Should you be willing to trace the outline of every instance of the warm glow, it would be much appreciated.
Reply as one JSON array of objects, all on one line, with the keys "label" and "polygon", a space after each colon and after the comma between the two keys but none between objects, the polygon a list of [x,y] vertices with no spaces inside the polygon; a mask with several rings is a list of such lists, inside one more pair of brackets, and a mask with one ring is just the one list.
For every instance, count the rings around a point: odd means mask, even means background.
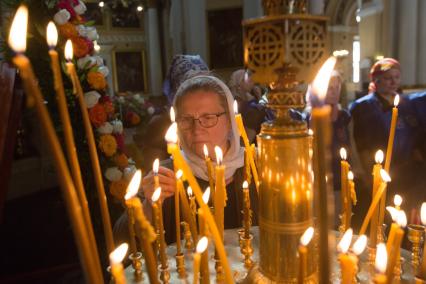
[{"label": "warm glow", "polygon": [[400,211],[395,208],[391,206],[387,206],[386,209],[390,214],[393,221],[396,222],[398,217],[399,212]]},{"label": "warm glow", "polygon": [[153,165],[153,170],[154,174],[156,174],[157,176],[159,169],[159,160],[158,158],[154,160]]},{"label": "warm glow", "polygon": [[111,265],[116,264],[118,264],[122,262],[127,252],[128,248],[128,244],[126,243],[122,243],[121,245],[116,248],[113,252],[111,252],[109,256],[110,258]]},{"label": "warm glow", "polygon": [[381,164],[382,163],[384,158],[384,154],[382,150],[378,150],[375,155],[375,161],[377,164]]},{"label": "warm glow", "polygon": [[137,5],[137,11],[139,12],[143,11],[143,6],[139,5],[138,7]]},{"label": "warm glow", "polygon": [[247,181],[244,181],[242,185],[243,189],[248,189],[248,185],[249,185]]},{"label": "warm glow", "polygon": [[208,243],[208,238],[205,236],[203,236],[198,242],[196,248],[196,252],[200,254],[204,252],[206,250]]},{"label": "warm glow", "polygon": [[49,47],[53,48],[56,46],[58,39],[58,34],[57,29],[55,25],[51,20],[48,24],[47,29],[47,42],[49,46]]},{"label": "warm glow", "polygon": [[421,211],[421,221],[423,225],[426,225],[426,202],[424,202],[423,204],[422,202]]},{"label": "warm glow", "polygon": [[139,189],[141,180],[142,174],[141,170],[137,170],[134,174],[130,182],[127,187],[125,196],[125,200],[127,200],[134,197],[137,193]]},{"label": "warm glow", "polygon": [[238,104],[236,100],[234,100],[233,106],[234,114],[238,114]]},{"label": "warm glow", "polygon": [[327,91],[330,78],[333,70],[336,63],[336,59],[334,56],[330,56],[322,66],[316,76],[312,84],[312,88],[311,90],[315,96],[317,96],[319,100],[323,101],[325,98]]},{"label": "warm glow", "polygon": [[173,107],[171,107],[170,110],[170,119],[172,123],[175,122],[175,112]]},{"label": "warm glow", "polygon": [[158,201],[160,197],[161,193],[161,187],[157,187],[159,188],[156,188],[151,198],[154,203]]},{"label": "warm glow", "polygon": [[357,255],[360,255],[364,250],[366,246],[367,242],[367,237],[364,235],[362,235],[358,237],[358,238],[355,242],[352,247],[352,251]]},{"label": "warm glow", "polygon": [[183,171],[179,169],[176,173],[176,177],[177,179],[181,179],[183,175]]},{"label": "warm glow", "polygon": [[337,246],[338,251],[342,253],[346,253],[348,250],[350,246],[352,238],[353,232],[353,231],[350,227],[344,234]]},{"label": "warm glow", "polygon": [[98,5],[99,5],[99,7],[103,8],[105,5],[104,1],[100,1]]},{"label": "warm glow", "polygon": [[222,151],[220,147],[219,146],[215,146],[215,151],[217,163],[219,165],[221,165],[223,158]]},{"label": "warm glow", "polygon": [[347,176],[350,181],[353,181],[354,177],[354,175],[352,171],[349,171],[348,174],[348,176]]},{"label": "warm glow", "polygon": [[391,178],[387,172],[383,169],[381,169],[380,172],[381,177],[383,181],[387,183],[391,181]]},{"label": "warm glow", "polygon": [[28,23],[28,11],[27,7],[22,5],[18,9],[13,20],[9,34],[9,38],[8,42],[10,46],[15,52],[20,53],[25,52],[26,48],[27,25]]},{"label": "warm glow", "polygon": [[174,121],[168,129],[165,136],[165,141],[166,139],[167,143],[171,143],[176,144],[177,142],[177,123],[175,122]]},{"label": "warm glow", "polygon": [[300,239],[300,244],[304,246],[307,246],[311,240],[313,236],[314,232],[314,228],[312,227],[308,227],[303,234]]},{"label": "warm glow", "polygon": [[205,204],[207,204],[209,200],[210,196],[210,187],[207,187],[202,196],[202,198]]},{"label": "warm glow", "polygon": [[313,136],[314,135],[314,131],[312,129],[308,129],[308,135]]},{"label": "warm glow", "polygon": [[345,56],[349,55],[349,51],[347,50],[336,50],[334,51],[333,52],[333,56],[338,57],[345,57]]},{"label": "warm glow", "polygon": [[396,207],[400,207],[402,203],[403,200],[401,196],[397,194],[394,196],[394,204]]},{"label": "warm glow", "polygon": [[189,185],[187,188],[187,192],[189,197],[192,197],[193,193],[192,189]]},{"label": "warm glow", "polygon": [[346,160],[347,158],[347,154],[346,149],[342,147],[341,149],[340,147],[340,156],[342,160]]},{"label": "warm glow", "polygon": [[394,107],[397,107],[399,103],[400,99],[400,96],[397,94],[394,99]]},{"label": "warm glow", "polygon": [[207,147],[205,143],[203,146],[203,150],[205,158],[208,158],[209,156],[208,148]]},{"label": "warm glow", "polygon": [[383,274],[386,272],[387,262],[387,258],[388,258],[386,249],[386,245],[383,243],[381,243],[377,245],[376,256],[375,263],[375,267],[377,271]]},{"label": "warm glow", "polygon": [[68,39],[66,42],[65,47],[65,56],[66,60],[71,61],[73,57],[73,48],[71,40]]},{"label": "warm glow", "polygon": [[396,222],[400,227],[405,228],[407,225],[407,218],[405,212],[402,210],[398,212],[398,216]]}]

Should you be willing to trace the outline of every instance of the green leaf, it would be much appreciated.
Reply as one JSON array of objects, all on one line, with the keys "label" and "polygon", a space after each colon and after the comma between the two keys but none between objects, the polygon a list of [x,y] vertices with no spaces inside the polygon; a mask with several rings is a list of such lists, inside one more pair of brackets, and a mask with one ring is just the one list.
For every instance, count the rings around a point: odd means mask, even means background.
[{"label": "green leaf", "polygon": [[94,26],[96,22],[93,20],[89,20],[91,21],[87,21],[84,25],[90,27],[90,26]]}]

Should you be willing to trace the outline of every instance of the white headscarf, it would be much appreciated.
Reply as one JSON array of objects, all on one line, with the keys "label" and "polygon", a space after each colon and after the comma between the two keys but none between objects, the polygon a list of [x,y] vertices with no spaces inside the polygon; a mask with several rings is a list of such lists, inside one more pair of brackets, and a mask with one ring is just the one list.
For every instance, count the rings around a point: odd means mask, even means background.
[{"label": "white headscarf", "polygon": [[[211,76],[206,76],[196,76],[185,81],[181,86],[185,86],[192,81],[198,78],[207,78],[215,82],[224,92],[226,99],[228,108],[227,112],[231,123],[231,133],[228,138],[230,146],[223,159],[223,163],[226,167],[225,172],[225,179],[232,177],[237,169],[243,167],[244,163],[244,148],[240,146],[240,138],[234,115],[233,114],[233,105],[234,99],[228,87],[218,78]],[[180,145],[183,151],[183,155],[193,171],[195,176],[208,182],[208,176],[206,164],[204,159],[196,155],[185,142],[178,130]],[[176,110],[176,95],[173,104]],[[178,94],[182,91],[180,86],[176,94]],[[213,161],[214,165],[217,161]]]}]

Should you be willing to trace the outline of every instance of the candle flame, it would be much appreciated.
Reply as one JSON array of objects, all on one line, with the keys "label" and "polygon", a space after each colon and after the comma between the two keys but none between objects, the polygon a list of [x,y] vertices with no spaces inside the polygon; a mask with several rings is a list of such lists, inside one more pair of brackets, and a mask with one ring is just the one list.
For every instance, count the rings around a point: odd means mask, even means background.
[{"label": "candle flame", "polygon": [[346,253],[348,250],[350,246],[352,238],[353,232],[353,231],[350,227],[344,234],[339,243],[337,247],[338,249],[341,253]]},{"label": "candle flame", "polygon": [[346,160],[347,158],[347,152],[345,148],[343,147],[341,148],[340,149],[340,156],[342,160]]},{"label": "candle flame", "polygon": [[317,96],[319,100],[323,101],[325,98],[327,91],[330,78],[333,70],[336,63],[336,58],[332,56],[325,61],[325,62],[320,69],[315,78],[312,84],[312,92]]},{"label": "candle flame", "polygon": [[400,101],[400,96],[397,94],[394,99],[394,107],[397,107]]},{"label": "candle flame", "polygon": [[213,149],[215,149],[217,164],[220,165],[221,165],[223,158],[222,151],[220,147],[219,146],[215,146],[215,148]]},{"label": "candle flame", "polygon": [[196,252],[200,254],[204,252],[206,250],[208,243],[208,238],[205,236],[203,236],[198,242],[196,248]]},{"label": "candle flame", "polygon": [[367,242],[367,237],[364,235],[362,235],[358,237],[358,238],[355,242],[352,247],[353,252],[357,255],[360,255],[364,250],[366,246]]},{"label": "candle flame", "polygon": [[384,154],[382,150],[378,150],[375,155],[375,161],[377,164],[381,164],[382,163],[384,158]]},{"label": "candle flame", "polygon": [[397,207],[401,206],[403,200],[401,196],[398,194],[397,193],[394,197],[394,205]]},{"label": "candle flame", "polygon": [[153,171],[155,175],[157,175],[159,170],[159,160],[158,158],[154,160],[153,165]]},{"label": "candle flame", "polygon": [[28,8],[22,4],[18,9],[14,17],[10,30],[8,42],[11,48],[16,52],[25,52],[26,48],[27,25],[28,23]]},{"label": "candle flame", "polygon": [[300,244],[304,246],[307,246],[310,242],[313,236],[314,232],[314,228],[312,227],[308,227],[303,234],[300,239]]},{"label": "candle flame", "polygon": [[426,202],[423,202],[421,208],[421,221],[423,225],[426,225]]},{"label": "candle flame", "polygon": [[243,189],[247,189],[249,184],[248,185],[248,181],[244,181],[242,185]]},{"label": "candle flame", "polygon": [[238,114],[238,102],[235,100],[234,99],[233,106],[234,114]]},{"label": "candle flame", "polygon": [[183,171],[179,169],[176,173],[176,177],[177,179],[181,179],[183,175]]},{"label": "candle flame", "polygon": [[399,214],[399,211],[395,208],[391,206],[387,206],[386,209],[390,214],[393,221],[396,222]]},{"label": "candle flame", "polygon": [[207,159],[209,156],[208,148],[206,144],[203,145],[203,150],[205,158]]},{"label": "candle flame", "polygon": [[387,262],[387,258],[388,258],[386,249],[386,245],[383,243],[379,243],[377,246],[376,254],[375,265],[376,270],[382,274],[383,274],[386,272]]},{"label": "candle flame", "polygon": [[187,192],[189,197],[192,197],[193,193],[191,186],[188,186],[187,188]]},{"label": "candle flame", "polygon": [[165,141],[166,139],[167,143],[171,143],[176,144],[177,142],[177,123],[175,122],[174,121],[168,129],[165,136]]},{"label": "candle flame", "polygon": [[160,197],[161,193],[161,187],[157,187],[159,188],[156,188],[151,198],[154,203],[158,201]]},{"label": "candle flame", "polygon": [[312,129],[308,129],[308,135],[313,136],[314,135],[314,131]]},{"label": "candle flame", "polygon": [[405,212],[402,210],[398,212],[398,216],[396,222],[400,227],[405,228],[407,225],[407,218]]},{"label": "candle flame", "polygon": [[172,123],[175,122],[175,112],[173,107],[171,107],[170,110],[170,119]]},{"label": "candle flame", "polygon": [[71,61],[73,58],[73,48],[71,40],[68,39],[66,42],[65,47],[65,56],[66,60]]},{"label": "candle flame", "polygon": [[209,200],[210,196],[210,187],[207,187],[202,196],[202,198],[205,204],[207,204]]},{"label": "candle flame", "polygon": [[54,48],[57,44],[58,38],[58,34],[57,29],[55,25],[51,20],[48,24],[47,29],[47,42],[50,48]]},{"label": "candle flame", "polygon": [[121,245],[117,247],[114,251],[109,254],[111,264],[118,264],[122,262],[127,252],[128,248],[128,244],[126,243],[122,243]]},{"label": "candle flame", "polygon": [[351,181],[353,181],[354,177],[354,175],[352,171],[349,171],[348,174],[348,179]]},{"label": "candle flame", "polygon": [[391,178],[387,172],[388,171],[386,171],[383,169],[381,169],[380,172],[381,177],[383,181],[387,183],[391,181]]},{"label": "candle flame", "polygon": [[141,180],[142,174],[141,170],[137,170],[134,174],[130,182],[127,187],[125,196],[125,200],[127,200],[134,197],[137,193],[139,189]]}]

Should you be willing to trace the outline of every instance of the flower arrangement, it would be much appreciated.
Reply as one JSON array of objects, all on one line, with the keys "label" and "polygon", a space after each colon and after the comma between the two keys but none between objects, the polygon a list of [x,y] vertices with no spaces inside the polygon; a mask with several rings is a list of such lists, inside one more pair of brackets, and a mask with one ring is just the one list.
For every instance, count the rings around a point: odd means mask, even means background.
[{"label": "flower arrangement", "polygon": [[115,104],[118,109],[126,127],[133,127],[138,126],[142,122],[144,122],[156,112],[154,105],[147,99],[138,93],[125,92],[127,93],[119,93],[115,98]]}]

